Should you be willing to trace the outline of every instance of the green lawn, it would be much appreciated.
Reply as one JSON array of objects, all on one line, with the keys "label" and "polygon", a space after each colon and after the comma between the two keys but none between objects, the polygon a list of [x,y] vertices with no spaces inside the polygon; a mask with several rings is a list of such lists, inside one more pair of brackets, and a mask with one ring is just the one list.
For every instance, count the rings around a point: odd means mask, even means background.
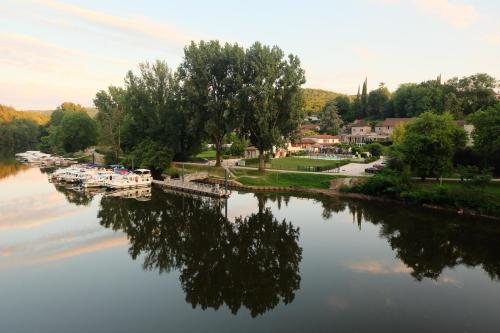
[{"label": "green lawn", "polygon": [[[217,167],[205,165],[200,165],[184,164],[184,173],[186,174],[200,172],[207,173],[212,176],[223,178],[225,174],[225,170],[221,167]],[[173,165],[164,171],[167,175],[174,177],[179,176],[182,172],[182,163],[178,163]]]},{"label": "green lawn", "polygon": [[216,151],[214,150],[206,150],[196,155],[195,157],[200,158],[205,158],[211,160],[216,158]]},{"label": "green lawn", "polygon": [[[284,158],[280,158],[272,159],[270,163],[266,163],[266,167],[272,169],[287,170],[296,171],[298,170],[303,171],[307,171],[311,167],[310,171],[321,171],[336,168],[351,162],[348,160],[342,160],[334,161],[314,159],[303,158],[293,157],[286,157]],[[248,163],[247,166],[252,167],[256,167],[259,165],[257,163],[252,161],[254,163]],[[311,169],[318,166],[320,170]]]},{"label": "green lawn", "polygon": [[266,172],[262,174],[255,170],[234,170],[234,172],[237,177],[237,181],[245,185],[256,186],[278,186],[289,187],[291,186],[296,187],[311,188],[328,189],[330,185],[330,181],[333,179],[338,178],[338,176],[326,175],[291,173]]}]

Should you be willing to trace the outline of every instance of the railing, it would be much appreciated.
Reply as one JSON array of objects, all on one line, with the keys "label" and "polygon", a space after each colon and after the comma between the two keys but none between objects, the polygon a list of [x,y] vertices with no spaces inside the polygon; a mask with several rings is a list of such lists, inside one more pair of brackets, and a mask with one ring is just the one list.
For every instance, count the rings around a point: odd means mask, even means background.
[{"label": "railing", "polygon": [[172,188],[177,189],[184,191],[194,192],[217,196],[220,197],[225,197],[229,196],[229,191],[227,191],[223,188],[221,188],[218,184],[212,185],[203,184],[167,178],[164,180],[162,185]]}]

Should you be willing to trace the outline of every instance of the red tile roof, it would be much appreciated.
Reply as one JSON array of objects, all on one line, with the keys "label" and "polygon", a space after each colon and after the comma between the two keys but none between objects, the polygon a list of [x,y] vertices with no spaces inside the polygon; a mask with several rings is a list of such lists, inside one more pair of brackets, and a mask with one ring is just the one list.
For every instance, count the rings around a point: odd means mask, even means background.
[{"label": "red tile roof", "polygon": [[311,138],[322,139],[334,139],[338,138],[337,136],[327,135],[323,135],[319,134],[317,135],[311,136]]},{"label": "red tile roof", "polygon": [[362,119],[357,119],[359,120],[355,120],[351,125],[351,127],[370,127],[370,125]]}]

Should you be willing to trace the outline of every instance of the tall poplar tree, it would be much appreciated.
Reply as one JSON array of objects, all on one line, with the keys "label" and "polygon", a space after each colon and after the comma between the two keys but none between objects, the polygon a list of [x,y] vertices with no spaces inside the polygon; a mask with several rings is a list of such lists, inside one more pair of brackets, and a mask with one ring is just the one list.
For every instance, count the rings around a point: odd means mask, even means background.
[{"label": "tall poplar tree", "polygon": [[360,104],[360,111],[361,117],[366,117],[368,112],[368,101],[367,82],[367,78],[365,78],[365,80],[363,84],[362,89]]},{"label": "tall poplar tree", "polygon": [[220,166],[222,145],[225,136],[235,130],[238,124],[240,105],[241,100],[240,93],[242,89],[243,73],[244,49],[236,44],[227,43],[222,47],[218,41],[201,41],[197,43],[193,42],[184,49],[184,60],[179,69],[179,74],[184,96],[195,112],[204,123],[205,134],[214,144],[216,151],[216,166]]},{"label": "tall poplar tree", "polygon": [[246,51],[244,71],[243,119],[244,123],[244,133],[248,135],[250,142],[259,150],[259,171],[265,170],[264,152],[272,150],[274,146],[278,146],[296,134],[302,119],[303,103],[302,93],[300,88],[305,82],[305,76],[298,57],[290,54],[286,59],[283,51],[277,46],[269,47],[256,42]]}]

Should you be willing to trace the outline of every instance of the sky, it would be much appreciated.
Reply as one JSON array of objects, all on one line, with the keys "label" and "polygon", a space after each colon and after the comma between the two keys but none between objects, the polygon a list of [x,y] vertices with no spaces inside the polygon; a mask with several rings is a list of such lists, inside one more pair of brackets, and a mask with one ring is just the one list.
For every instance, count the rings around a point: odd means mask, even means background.
[{"label": "sky", "polygon": [[97,91],[105,89],[110,85],[121,86],[127,70],[136,71],[139,63],[159,59],[164,60],[174,69],[182,60],[184,46],[191,41],[218,39],[222,42],[237,43],[248,48],[255,41],[281,47],[285,52],[298,55],[306,72],[306,87],[330,90],[348,94],[355,94],[359,85],[367,76],[369,90],[374,89],[383,81],[392,92],[402,83],[430,80],[441,74],[443,79],[483,72],[500,79],[500,0],[401,0],[301,1],[289,0],[217,1],[167,0],[163,1],[107,0],[0,0],[0,104],[9,105],[19,109],[53,109],[64,101],[70,101],[90,107]]}]

